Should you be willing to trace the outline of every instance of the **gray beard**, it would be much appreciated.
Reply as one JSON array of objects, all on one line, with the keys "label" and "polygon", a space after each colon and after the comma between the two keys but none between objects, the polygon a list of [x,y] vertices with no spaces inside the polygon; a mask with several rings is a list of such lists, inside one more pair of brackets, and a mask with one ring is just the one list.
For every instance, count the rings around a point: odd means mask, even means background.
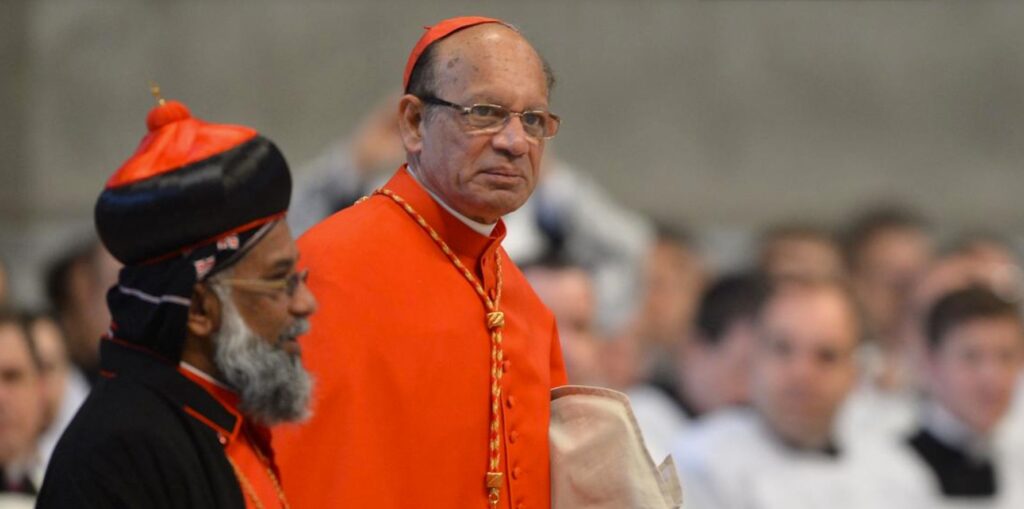
[{"label": "gray beard", "polygon": [[[311,398],[312,378],[303,366],[299,355],[291,354],[254,333],[249,329],[232,301],[229,291],[222,291],[214,287],[222,304],[222,320],[220,329],[214,335],[215,345],[214,362],[225,382],[238,392],[240,399],[239,408],[244,415],[261,424],[269,426],[284,422],[295,422],[307,419],[310,415],[309,404]],[[308,321],[302,318],[282,333],[280,339],[293,339],[309,330]]]}]

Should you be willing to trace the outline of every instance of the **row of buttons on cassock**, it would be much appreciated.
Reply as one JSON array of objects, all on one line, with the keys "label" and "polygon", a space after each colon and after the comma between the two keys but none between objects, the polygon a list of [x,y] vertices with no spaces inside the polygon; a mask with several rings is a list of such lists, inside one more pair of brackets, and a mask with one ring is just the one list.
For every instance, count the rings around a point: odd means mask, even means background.
[{"label": "row of buttons on cassock", "polygon": [[[506,407],[510,410],[514,408],[516,403],[515,395],[507,394],[505,399]],[[515,444],[519,437],[519,432],[514,429],[510,429],[508,437],[510,444]],[[520,466],[513,466],[511,473],[511,477],[513,481],[518,480],[522,473]],[[505,359],[502,364],[502,368],[506,376],[507,376],[509,368],[511,364],[509,360]],[[521,499],[515,503],[515,509],[527,509],[525,504]],[[508,419],[505,421],[511,423]]]}]

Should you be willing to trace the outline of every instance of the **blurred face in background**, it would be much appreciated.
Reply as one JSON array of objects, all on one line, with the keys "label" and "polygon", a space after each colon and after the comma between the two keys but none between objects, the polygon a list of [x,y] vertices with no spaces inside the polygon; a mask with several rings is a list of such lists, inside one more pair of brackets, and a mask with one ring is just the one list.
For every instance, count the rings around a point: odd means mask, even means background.
[{"label": "blurred face in background", "polygon": [[840,277],[845,273],[844,263],[838,246],[828,238],[811,232],[794,232],[789,234],[781,234],[768,239],[762,247],[760,264],[763,272],[769,276]]},{"label": "blurred face in background", "polygon": [[45,394],[45,411],[46,421],[50,422],[57,413],[62,402],[70,369],[70,362],[64,338],[58,325],[51,318],[41,317],[34,320],[30,325],[32,337],[35,342],[41,363],[41,376]]},{"label": "blurred face in background", "polygon": [[1019,298],[1024,297],[1024,274],[1017,256],[1012,247],[999,239],[982,237],[972,240],[959,250],[959,254],[966,262],[973,273],[976,282],[988,285],[1001,294]]},{"label": "blurred face in background", "polygon": [[377,175],[394,172],[404,161],[405,153],[399,131],[398,112],[395,106],[399,98],[396,93],[387,96],[362,118],[349,143],[354,168],[363,179],[369,179]]},{"label": "blurred face in background", "polygon": [[649,252],[645,274],[645,284],[646,292],[639,332],[645,341],[653,345],[669,346],[685,338],[706,281],[705,267],[696,252],[684,244],[668,239],[660,239]]},{"label": "blurred face in background", "polygon": [[976,432],[983,435],[990,433],[1006,414],[1012,401],[1024,357],[1024,328],[1019,320],[1014,317],[997,317],[975,318],[950,329],[929,356],[928,362],[933,396],[947,409]]},{"label": "blurred face in background", "polygon": [[568,376],[572,384],[603,385],[605,378],[600,364],[599,341],[595,331],[596,305],[593,285],[589,274],[579,267],[555,268],[538,268],[527,269],[527,277],[535,291],[544,303],[554,314],[556,320]]},{"label": "blurred face in background", "polygon": [[23,330],[19,325],[9,322],[0,325],[0,466],[24,459],[33,450],[37,439],[43,428],[44,412],[44,391],[38,367],[32,359]]},{"label": "blurred face in background", "polygon": [[909,311],[911,290],[927,268],[932,258],[932,245],[926,234],[918,229],[900,227],[883,229],[874,233],[858,250],[851,270],[854,289],[865,312],[871,334],[881,341],[898,341],[900,327]]},{"label": "blurred face in background", "polygon": [[855,350],[858,342],[858,330],[852,305],[840,289],[828,286],[778,288],[763,310],[756,326],[758,342],[755,352],[752,385],[754,404],[769,426],[783,441],[802,447],[822,447],[831,439],[834,420],[843,401],[853,386],[856,376]]},{"label": "blurred face in background", "polygon": [[87,370],[95,369],[98,365],[99,357],[98,347],[100,339],[108,330],[111,318],[106,300],[106,291],[117,282],[120,265],[98,241],[91,249],[72,260],[61,283],[66,299],[58,310],[59,318],[67,336],[69,354],[74,363]]},{"label": "blurred face in background", "polygon": [[992,289],[1001,294],[1016,298],[1024,296],[1020,270],[1013,259],[1000,256],[989,256],[964,250],[938,258],[930,265],[913,290],[909,306],[910,311],[905,318],[902,336],[911,347],[917,362],[927,356],[927,342],[923,328],[924,317],[928,310],[945,294],[974,285],[978,285]]},{"label": "blurred face in background", "polygon": [[98,359],[98,346],[100,337],[107,332],[111,321],[111,317],[106,304],[106,295],[108,290],[117,283],[120,270],[122,266],[102,245],[98,243],[90,261],[90,281],[88,285],[89,295],[85,301],[86,305],[85,323],[88,331],[88,337],[92,339],[92,352]]},{"label": "blurred face in background", "polygon": [[757,340],[756,332],[753,323],[748,319],[741,319],[733,322],[716,342],[712,344],[697,337],[688,343],[679,361],[680,388],[685,391],[687,400],[702,414],[712,412],[725,407],[748,404],[750,400],[751,371]]},{"label": "blurred face in background", "polygon": [[644,382],[644,371],[643,366],[646,360],[642,348],[638,320],[632,320],[619,330],[612,332],[604,343],[600,343],[599,360],[606,386],[621,391],[627,390],[639,383]]},{"label": "blurred face in background", "polygon": [[970,241],[960,249],[961,253],[980,264],[992,267],[1007,266],[1019,267],[1019,261],[1016,254],[1010,246],[1001,240],[993,238],[977,238]]}]

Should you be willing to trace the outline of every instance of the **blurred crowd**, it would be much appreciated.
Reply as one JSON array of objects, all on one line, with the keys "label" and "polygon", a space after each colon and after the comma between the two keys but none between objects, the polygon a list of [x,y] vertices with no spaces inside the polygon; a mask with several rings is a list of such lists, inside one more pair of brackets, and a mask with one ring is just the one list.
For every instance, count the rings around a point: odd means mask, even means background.
[{"label": "blurred crowd", "polygon": [[71,420],[98,375],[98,347],[100,338],[109,326],[110,316],[106,306],[105,292],[115,283],[119,266],[95,237],[73,243],[49,262],[41,283],[48,301],[42,309],[34,310],[15,309],[6,284],[10,268],[0,263],[0,466],[3,474],[0,507],[18,507],[21,502],[29,504],[41,485],[47,462],[63,430]]},{"label": "blurred crowd", "polygon": [[[1020,370],[1024,356],[1024,325],[1021,318],[1022,272],[1012,243],[987,232],[963,232],[952,242],[939,242],[930,221],[898,203],[866,209],[842,225],[780,224],[761,233],[751,251],[730,258],[750,260],[749,266],[721,270],[719,261],[701,250],[700,232],[681,232],[621,206],[585,173],[553,155],[546,164],[539,187],[526,206],[507,217],[506,251],[524,270],[535,291],[555,313],[570,383],[611,387],[629,395],[637,421],[655,461],[671,454],[683,481],[685,507],[694,509],[1024,507],[1024,395]],[[39,486],[49,453],[97,375],[97,343],[110,322],[104,293],[115,283],[118,266],[96,240],[73,246],[52,261],[45,275],[46,310],[0,311],[0,454],[5,496],[32,495]],[[296,235],[335,211],[348,206],[386,180],[404,159],[390,100],[384,100],[356,131],[298,171],[289,221]],[[10,302],[5,283],[8,267],[0,267],[0,305]]]},{"label": "blurred crowd", "polygon": [[[1019,258],[1011,241],[984,230],[958,232],[952,237],[913,209],[897,202],[864,207],[841,224],[826,225],[807,221],[779,224],[760,232],[747,253],[729,253],[729,260],[749,260],[745,266],[722,268],[722,261],[702,249],[702,232],[672,229],[686,218],[663,224],[618,204],[584,172],[549,153],[537,190],[525,206],[507,217],[506,251],[524,270],[534,289],[556,316],[570,383],[611,387],[629,395],[637,421],[655,461],[671,454],[683,480],[685,507],[698,509],[1024,507],[1024,391],[1019,390],[1024,349],[1021,300],[1024,286]],[[290,222],[297,233],[375,189],[403,162],[392,111],[385,106],[371,113],[352,137],[339,141],[299,175]]]},{"label": "blurred crowd", "polygon": [[610,329],[598,324],[602,309],[591,263],[563,252],[525,267],[535,289],[556,314],[571,383],[607,385],[627,393],[654,460],[671,454],[682,477],[685,507],[701,509],[1024,507],[1024,401],[1020,368],[1024,359],[1024,324],[1021,317],[1021,269],[1012,245],[992,234],[966,233],[947,247],[938,247],[928,222],[908,209],[889,206],[867,210],[836,231],[802,224],[779,225],[761,235],[750,266],[719,273],[689,237],[659,229],[641,262],[640,298],[631,305],[631,318]]}]

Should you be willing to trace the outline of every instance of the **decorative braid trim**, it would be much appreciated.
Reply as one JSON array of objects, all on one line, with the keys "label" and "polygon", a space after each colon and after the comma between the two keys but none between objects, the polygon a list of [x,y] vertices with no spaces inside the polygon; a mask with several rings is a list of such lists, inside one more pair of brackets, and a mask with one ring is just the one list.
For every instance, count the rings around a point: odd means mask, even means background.
[{"label": "decorative braid trim", "polygon": [[414,208],[404,199],[388,189],[380,188],[373,193],[390,198],[418,224],[428,235],[452,263],[456,269],[468,282],[480,298],[487,312],[485,316],[486,325],[490,333],[491,346],[490,393],[491,401],[489,435],[489,467],[485,480],[489,503],[492,508],[496,507],[500,500],[500,491],[503,484],[503,474],[501,470],[501,441],[500,432],[501,426],[500,409],[503,356],[502,331],[505,324],[504,314],[500,309],[500,301],[502,289],[502,268],[500,253],[495,250],[496,286],[493,297],[488,296],[481,283],[463,263],[440,236]]}]

